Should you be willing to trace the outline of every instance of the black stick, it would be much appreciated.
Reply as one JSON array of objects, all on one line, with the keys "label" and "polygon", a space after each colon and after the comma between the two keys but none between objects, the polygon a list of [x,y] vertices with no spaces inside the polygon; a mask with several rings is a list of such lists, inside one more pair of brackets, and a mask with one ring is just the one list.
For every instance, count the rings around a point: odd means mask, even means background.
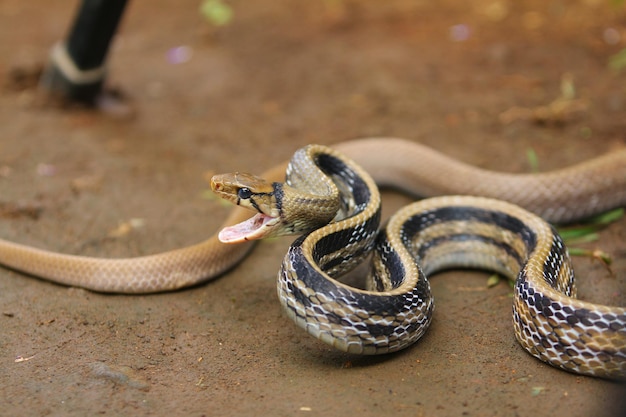
[{"label": "black stick", "polygon": [[41,87],[54,95],[71,100],[84,102],[92,104],[102,89],[106,73],[105,60],[111,40],[114,35],[122,16],[127,0],[83,0],[83,1],[66,41],[56,44],[52,49],[49,63],[41,79]]}]

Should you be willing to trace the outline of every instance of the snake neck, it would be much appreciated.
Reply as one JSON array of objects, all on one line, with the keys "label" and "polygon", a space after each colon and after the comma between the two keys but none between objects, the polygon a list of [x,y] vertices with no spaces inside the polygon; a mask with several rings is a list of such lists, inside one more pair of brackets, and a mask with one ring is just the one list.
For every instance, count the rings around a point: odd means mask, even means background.
[{"label": "snake neck", "polygon": [[319,228],[331,222],[337,215],[341,208],[341,204],[338,188],[331,182],[325,190],[317,190],[317,192],[310,192],[281,183],[275,183],[275,194],[278,211],[285,229],[285,234],[303,234]]}]

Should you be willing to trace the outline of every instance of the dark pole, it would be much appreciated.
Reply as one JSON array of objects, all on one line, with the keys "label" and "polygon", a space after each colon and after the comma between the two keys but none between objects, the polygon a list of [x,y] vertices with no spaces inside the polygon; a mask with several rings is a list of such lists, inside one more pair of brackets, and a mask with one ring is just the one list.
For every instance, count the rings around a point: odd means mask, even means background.
[{"label": "dark pole", "polygon": [[111,40],[114,35],[122,16],[127,0],[83,0],[83,1],[66,41],[59,43],[53,47],[48,65],[41,79],[41,87],[54,95],[68,100],[84,102],[92,104],[102,89],[106,73],[105,60]]}]

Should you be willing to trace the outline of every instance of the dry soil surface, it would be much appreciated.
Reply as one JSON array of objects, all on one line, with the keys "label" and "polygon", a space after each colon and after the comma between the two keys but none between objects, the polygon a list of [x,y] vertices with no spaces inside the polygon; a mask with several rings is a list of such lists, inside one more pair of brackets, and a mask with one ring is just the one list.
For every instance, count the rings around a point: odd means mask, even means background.
[{"label": "dry soil surface", "polygon": [[[131,1],[110,53],[108,82],[129,96],[132,114],[42,106],[29,79],[16,79],[16,71],[28,75],[46,62],[51,46],[65,36],[78,2],[3,0],[0,4],[0,225],[1,238],[62,252],[103,257],[131,257],[185,246],[205,239],[217,229],[230,209],[207,196],[210,173],[246,170],[258,173],[287,158],[301,145],[313,142],[328,144],[364,136],[396,136],[418,141],[476,166],[506,172],[529,172],[528,149],[535,150],[541,171],[561,167],[626,146],[626,72],[610,69],[611,57],[626,47],[626,14],[623,2],[606,0],[544,1],[473,0],[464,2],[326,0],[315,2],[289,0],[229,1],[234,13],[231,23],[216,29],[199,13],[199,1]],[[561,372],[529,356],[515,341],[511,321],[511,288],[505,282],[487,289],[488,273],[456,271],[438,275],[431,281],[437,305],[433,324],[424,338],[404,352],[380,357],[357,357],[338,352],[300,331],[284,314],[276,298],[275,275],[290,239],[262,242],[238,268],[204,285],[170,293],[136,296],[111,295],[70,288],[0,268],[0,415],[369,416],[618,416],[624,409],[625,387],[617,383]],[[614,261],[609,268],[590,257],[575,257],[581,299],[615,305],[626,305],[626,218],[601,231],[598,241],[580,246],[607,251]],[[404,196],[385,193],[386,214],[410,200]]]}]

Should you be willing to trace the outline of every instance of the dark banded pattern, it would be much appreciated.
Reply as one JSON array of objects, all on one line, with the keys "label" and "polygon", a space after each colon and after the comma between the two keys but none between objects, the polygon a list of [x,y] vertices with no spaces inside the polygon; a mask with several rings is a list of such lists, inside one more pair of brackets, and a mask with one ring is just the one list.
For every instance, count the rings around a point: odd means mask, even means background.
[{"label": "dark banded pattern", "polygon": [[[539,217],[511,204],[488,198],[457,196],[431,198],[407,206],[392,217],[386,228],[377,235],[380,212],[380,197],[372,179],[354,163],[327,148],[315,146],[305,148],[308,156],[319,161],[320,169],[335,181],[348,210],[345,217],[296,240],[287,253],[279,273],[278,290],[280,300],[290,318],[310,334],[343,351],[359,354],[379,354],[397,351],[413,344],[425,333],[432,319],[434,303],[426,276],[449,268],[476,268],[495,271],[515,281],[513,316],[516,338],[530,354],[554,366],[577,373],[617,379],[626,378],[626,313],[624,308],[600,306],[576,300],[573,274],[568,253],[561,239],[552,227]],[[351,287],[336,280],[339,275],[351,269],[373,249],[372,266],[366,290]]]}]

